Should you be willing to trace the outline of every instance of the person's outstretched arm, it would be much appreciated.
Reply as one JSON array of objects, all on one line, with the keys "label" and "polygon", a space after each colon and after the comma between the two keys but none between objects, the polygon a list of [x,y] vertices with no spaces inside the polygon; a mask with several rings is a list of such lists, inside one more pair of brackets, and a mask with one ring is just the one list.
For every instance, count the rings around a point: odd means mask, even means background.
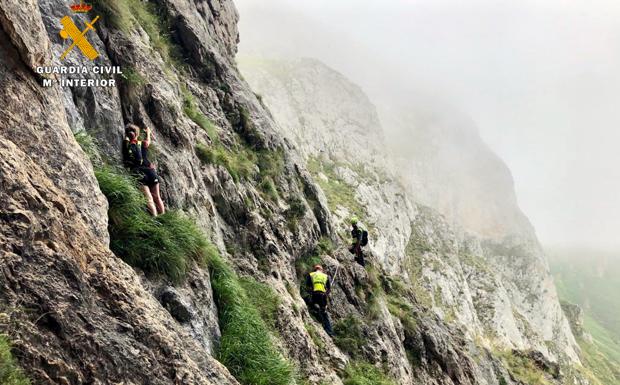
[{"label": "person's outstretched arm", "polygon": [[146,147],[148,147],[150,145],[151,137],[151,130],[147,127],[145,127],[144,130],[146,134],[146,138],[143,142],[145,146]]}]

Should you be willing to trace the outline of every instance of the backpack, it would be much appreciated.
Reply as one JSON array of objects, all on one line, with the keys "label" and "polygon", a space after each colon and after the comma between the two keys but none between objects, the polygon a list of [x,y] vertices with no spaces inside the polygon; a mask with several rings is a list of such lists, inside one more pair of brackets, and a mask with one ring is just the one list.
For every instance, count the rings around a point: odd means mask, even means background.
[{"label": "backpack", "polygon": [[143,162],[141,148],[141,141],[138,141],[135,145],[130,142],[126,138],[124,145],[124,160],[127,167],[132,168],[136,168],[142,165]]},{"label": "backpack", "polygon": [[362,237],[360,245],[362,246],[366,246],[368,243],[368,232],[367,230],[363,230],[362,233]]}]

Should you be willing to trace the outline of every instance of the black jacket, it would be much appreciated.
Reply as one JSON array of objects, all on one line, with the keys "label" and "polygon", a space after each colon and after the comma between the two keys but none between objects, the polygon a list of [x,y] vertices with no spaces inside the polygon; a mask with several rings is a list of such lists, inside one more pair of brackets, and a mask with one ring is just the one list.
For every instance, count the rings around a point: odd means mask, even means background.
[{"label": "black jacket", "polygon": [[125,166],[134,172],[138,171],[142,168],[150,168],[150,162],[148,159],[148,152],[149,142],[145,140],[145,141],[132,142],[127,139],[125,139],[123,143],[123,159]]}]

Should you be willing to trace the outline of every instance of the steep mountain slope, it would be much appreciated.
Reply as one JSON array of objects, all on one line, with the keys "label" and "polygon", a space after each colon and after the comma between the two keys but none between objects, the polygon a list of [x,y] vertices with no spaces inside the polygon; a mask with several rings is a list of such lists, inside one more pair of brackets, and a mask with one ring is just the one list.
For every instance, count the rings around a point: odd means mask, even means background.
[{"label": "steep mountain slope", "polygon": [[620,299],[615,295],[620,289],[620,262],[617,257],[617,253],[605,252],[593,250],[549,249],[550,267],[556,283],[561,299],[565,301],[562,306],[570,310],[571,316],[571,326],[584,354],[584,359],[604,384],[620,382]]},{"label": "steep mountain slope", "polygon": [[378,111],[386,133],[386,141],[394,156],[408,187],[419,201],[436,209],[454,224],[477,237],[499,240],[508,236],[518,236],[523,241],[537,242],[533,228],[518,206],[510,171],[500,158],[490,150],[480,137],[472,120],[447,104],[425,99],[417,94],[410,97],[388,98],[380,101]]},{"label": "steep mountain slope", "polygon": [[[505,166],[484,146],[470,129],[438,124],[440,128],[434,131],[428,126],[418,130],[412,140],[403,135],[399,144],[403,149],[411,144],[412,148],[432,148],[433,156],[416,155],[403,159],[402,153],[390,154],[376,110],[362,91],[341,75],[314,60],[278,61],[243,57],[239,63],[244,75],[272,112],[283,134],[296,143],[336,210],[348,213],[361,211],[373,231],[372,248],[387,269],[408,279],[427,296],[427,301],[444,320],[454,321],[466,329],[469,337],[500,348],[535,349],[554,360],[577,360],[576,344],[560,307],[547,266],[530,224],[517,207],[510,175]],[[352,202],[344,200],[333,184],[339,181],[353,189]],[[420,201],[445,214],[463,227],[451,228],[435,211],[418,207]],[[468,208],[452,214],[443,209],[441,201],[446,197],[452,207],[458,202]],[[434,178],[435,182],[412,188],[411,183],[421,183],[415,176],[423,173],[423,181]],[[457,164],[447,165],[442,156],[451,151]],[[479,190],[481,195],[472,198],[472,189]],[[486,231],[481,224],[490,226],[495,231]],[[466,186],[461,190],[456,187],[461,183]],[[475,221],[459,220],[473,217]],[[422,136],[420,130],[430,131]],[[336,218],[347,218],[345,213]]]},{"label": "steep mountain slope", "polygon": [[[501,384],[574,382],[571,372],[563,373],[548,359],[576,358],[554,296],[540,296],[547,282],[534,258],[516,258],[521,248],[504,248],[487,255],[492,248],[474,239],[461,240],[435,212],[413,204],[397,181],[384,170],[381,153],[376,154],[377,166],[368,169],[366,181],[352,188],[362,171],[322,159],[315,151],[299,152],[239,74],[233,61],[238,37],[234,4],[227,0],[96,1],[90,14],[71,16],[81,26],[98,14],[102,18],[88,39],[101,56],[92,63],[75,51],[62,64],[58,57],[70,45],[59,36],[61,17],[71,12],[65,0],[0,1],[0,236],[0,332],[11,341],[16,360],[35,384],[350,384],[363,381],[388,384]],[[162,194],[172,213],[156,221],[137,210],[122,211],[139,201],[132,180],[124,174],[119,161],[123,127],[128,121],[154,129],[153,153],[161,178]],[[336,336],[330,339],[310,313],[298,289],[310,264],[320,260],[336,278],[331,306]],[[41,87],[41,80],[57,76],[36,74],[37,65],[120,66],[124,74],[114,76],[116,87]],[[341,220],[350,215],[352,199],[365,201],[362,214],[375,227],[370,267],[365,269],[350,261]],[[514,259],[523,265],[519,275],[543,280],[542,286],[513,287]],[[507,270],[478,268],[476,257],[465,265],[463,256],[471,254],[506,266]],[[352,142],[379,147],[380,135],[354,132]],[[182,261],[176,260],[185,243],[205,247]],[[498,337],[500,352],[484,332],[485,327],[514,334]],[[472,290],[463,278],[478,273],[477,284],[494,283]],[[137,257],[118,252],[128,248],[142,250]],[[133,230],[148,223],[150,232],[134,234]],[[482,307],[490,307],[487,323],[480,316]],[[181,212],[195,219],[200,231],[187,221]],[[347,128],[347,135],[358,126],[354,120]],[[156,250],[143,247],[142,243],[160,245]],[[543,352],[543,356],[527,351],[529,347]],[[516,319],[526,321],[510,330]],[[330,154],[346,151],[339,145]],[[504,350],[512,345],[524,352]],[[90,74],[72,77],[108,77]],[[478,333],[488,340],[476,342]],[[496,311],[513,305],[516,310]],[[351,161],[345,154],[338,161]],[[371,109],[366,116],[376,120]]]},{"label": "steep mountain slope", "polygon": [[617,253],[592,250],[579,250],[555,249],[551,248],[549,252],[550,266],[560,292],[564,298],[581,306],[590,314],[620,339],[620,298],[609,294],[620,291],[620,262]]}]

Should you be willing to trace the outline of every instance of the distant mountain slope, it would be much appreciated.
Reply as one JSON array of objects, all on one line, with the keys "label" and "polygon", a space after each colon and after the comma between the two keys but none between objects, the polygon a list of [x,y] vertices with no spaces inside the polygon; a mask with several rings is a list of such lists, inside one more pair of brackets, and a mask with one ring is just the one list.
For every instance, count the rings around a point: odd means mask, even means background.
[{"label": "distant mountain slope", "polygon": [[550,267],[561,299],[579,305],[583,310],[583,328],[587,334],[577,340],[581,346],[584,363],[593,370],[603,383],[611,385],[620,383],[620,253],[616,253],[587,250],[552,250],[549,254]]},{"label": "distant mountain slope", "polygon": [[530,222],[518,206],[512,173],[502,159],[490,149],[481,137],[475,124],[470,117],[459,111],[452,105],[435,100],[430,96],[412,95],[384,96],[376,101],[378,113],[385,132],[386,142],[406,180],[407,186],[415,195],[417,200],[436,209],[453,222],[478,237],[500,240],[507,236],[517,236],[522,239],[534,240],[536,236]]},{"label": "distant mountain slope", "polygon": [[[561,309],[547,265],[531,226],[517,206],[510,172],[497,156],[485,145],[471,125],[458,116],[454,118],[449,108],[420,129],[425,133],[416,136],[413,129],[401,136],[402,151],[393,151],[387,144],[387,131],[373,103],[361,89],[340,73],[314,59],[275,60],[251,57],[238,58],[239,69],[270,111],[280,131],[308,163],[308,168],[324,191],[338,228],[345,230],[347,216],[355,212],[371,229],[370,248],[388,271],[403,278],[417,289],[418,296],[443,319],[466,329],[467,337],[501,349],[534,350],[555,361],[567,358],[577,361],[577,346]],[[447,209],[456,207],[460,210],[458,215],[469,221],[459,220]],[[347,196],[340,194],[345,184],[354,190]],[[412,123],[402,109],[394,113]],[[407,158],[406,148],[415,154]],[[410,110],[417,109],[414,100]],[[451,165],[443,161],[450,157]]]},{"label": "distant mountain slope", "polygon": [[562,297],[581,306],[592,318],[615,335],[620,342],[620,253],[600,252],[589,250],[551,250],[549,258],[550,265],[559,292]]}]

